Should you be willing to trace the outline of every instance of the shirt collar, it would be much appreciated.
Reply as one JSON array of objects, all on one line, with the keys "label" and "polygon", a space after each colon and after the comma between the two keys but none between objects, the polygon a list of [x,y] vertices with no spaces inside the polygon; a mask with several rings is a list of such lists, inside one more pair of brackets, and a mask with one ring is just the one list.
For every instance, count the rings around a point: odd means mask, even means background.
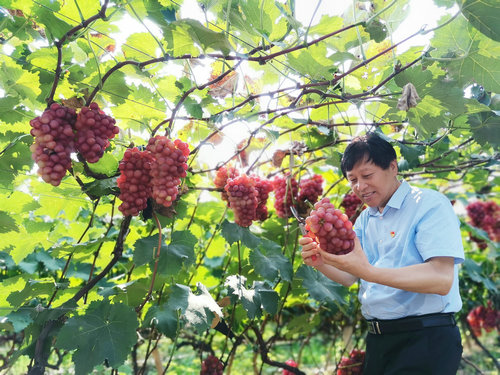
[{"label": "shirt collar", "polygon": [[406,195],[410,192],[411,188],[409,184],[404,180],[402,180],[400,185],[396,191],[393,194],[384,208],[383,213],[379,213],[378,208],[376,207],[368,207],[369,212],[371,216],[383,215],[389,207],[395,208],[396,209],[400,209]]}]

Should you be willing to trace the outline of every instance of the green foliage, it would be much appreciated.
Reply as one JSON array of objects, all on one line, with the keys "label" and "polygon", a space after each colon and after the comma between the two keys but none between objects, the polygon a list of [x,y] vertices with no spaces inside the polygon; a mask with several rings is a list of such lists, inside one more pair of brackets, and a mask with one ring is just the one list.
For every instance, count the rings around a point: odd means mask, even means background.
[{"label": "green foliage", "polygon": [[[245,229],[234,223],[234,212],[214,189],[214,171],[221,165],[237,167],[240,172],[270,178],[290,173],[300,180],[318,172],[325,178],[325,194],[338,206],[349,188],[340,171],[340,159],[347,143],[358,134],[375,130],[397,148],[400,176],[417,185],[434,187],[457,201],[467,258],[461,269],[462,322],[470,309],[491,299],[498,303],[498,245],[487,233],[468,224],[462,207],[477,199],[498,201],[498,155],[500,116],[500,36],[497,1],[434,0],[440,17],[431,37],[423,19],[405,48],[396,29],[408,27],[409,1],[354,1],[341,15],[316,14],[314,23],[297,13],[298,1],[250,0],[199,0],[197,8],[187,12],[181,0],[98,1],[0,0],[0,197],[3,203],[0,212],[0,324],[16,353],[1,357],[6,367],[27,360],[21,372],[36,373],[62,363],[74,367],[77,375],[112,369],[125,373],[150,371],[153,352],[164,344],[170,354],[161,360],[166,373],[197,366],[192,360],[214,353],[225,361],[227,370],[239,371],[234,359],[242,356],[243,374],[259,367],[263,373],[272,373],[269,358],[286,361],[283,347],[292,347],[300,359],[303,341],[330,348],[321,360],[340,360],[343,350],[353,343],[362,345],[366,331],[361,321],[355,288],[346,289],[301,262],[296,220],[277,218],[272,192],[267,203],[270,217]],[[86,163],[80,155],[72,155],[72,166],[58,187],[41,181],[29,147],[34,143],[29,122],[54,101],[77,110],[93,101],[117,121],[120,131],[97,163]],[[190,144],[188,176],[183,180],[177,200],[170,208],[152,206],[132,219],[119,213],[118,165],[128,147],[144,148],[152,135],[166,135]],[[397,104],[404,86],[412,82],[420,96],[416,106],[400,111]],[[485,241],[487,247],[481,251],[469,236]],[[419,36],[428,37],[430,47],[426,49]],[[303,360],[308,369],[322,365]]]}]

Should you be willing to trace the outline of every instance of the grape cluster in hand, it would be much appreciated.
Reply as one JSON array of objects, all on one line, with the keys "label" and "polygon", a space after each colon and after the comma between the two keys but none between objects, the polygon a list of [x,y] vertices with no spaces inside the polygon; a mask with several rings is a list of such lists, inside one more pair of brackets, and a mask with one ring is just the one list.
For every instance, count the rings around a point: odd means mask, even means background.
[{"label": "grape cluster in hand", "polygon": [[189,155],[189,149],[187,144],[177,139],[173,141],[164,136],[155,136],[149,140],[146,150],[150,152],[154,159],[151,165],[151,172],[152,196],[157,203],[167,207],[171,206],[178,194],[178,187],[180,184],[180,178],[186,177],[186,171],[188,167],[187,162],[187,158]]},{"label": "grape cluster in hand", "polygon": [[[491,240],[496,242],[500,242],[500,206],[493,201],[489,201],[485,202],[481,201],[478,201],[468,204],[466,208],[472,226],[486,231]],[[477,243],[480,249],[483,249],[487,247],[486,242],[471,235],[472,240]]]},{"label": "grape cluster in hand", "polygon": [[365,351],[357,349],[353,349],[348,357],[342,357],[337,370],[337,375],[353,375],[362,374],[364,360],[365,358]]},{"label": "grape cluster in hand", "polygon": [[201,369],[200,371],[200,375],[222,375],[224,367],[222,362],[216,357],[213,355],[209,355],[202,363]]},{"label": "grape cluster in hand", "polygon": [[103,155],[105,149],[110,145],[109,140],[113,138],[119,133],[119,129],[115,124],[115,119],[107,115],[100,109],[98,104],[94,102],[88,107],[82,107],[75,122],[76,138],[76,148],[88,163],[96,163]]},{"label": "grape cluster in hand", "polygon": [[147,151],[141,151],[136,147],[126,150],[123,158],[119,164],[119,169],[121,174],[117,180],[117,184],[120,189],[119,199],[123,202],[118,208],[125,216],[131,215],[136,217],[141,211],[147,207],[147,200],[152,194],[152,187],[150,183],[151,178],[150,174],[151,166],[153,159],[152,155]]},{"label": "grape cluster in hand", "polygon": [[345,195],[340,205],[340,206],[344,208],[345,213],[353,224],[354,224],[361,211],[365,208],[363,203],[354,193],[350,193]]},{"label": "grape cluster in hand", "polygon": [[42,115],[31,120],[30,124],[32,128],[30,132],[35,139],[33,145],[30,146],[32,157],[39,167],[38,172],[44,181],[54,186],[58,186],[66,173],[71,167],[71,153],[75,151],[75,147],[73,127],[76,120],[76,112],[72,109],[53,103]]},{"label": "grape cluster in hand", "polygon": [[228,180],[224,188],[228,196],[231,209],[233,210],[236,224],[237,224],[243,227],[247,227],[251,225],[253,220],[256,218],[256,211],[258,202],[257,191],[255,188],[255,181],[250,177],[246,175],[242,175]]},{"label": "grape cluster in hand", "polygon": [[314,175],[313,177],[309,178],[302,179],[299,184],[299,191],[297,200],[300,203],[307,201],[312,204],[316,203],[323,192],[323,186],[324,178],[320,175]]},{"label": "grape cluster in hand", "polygon": [[291,216],[290,206],[292,206],[297,199],[298,189],[298,184],[296,180],[289,175],[281,177],[282,176],[276,176],[272,182],[274,191],[275,197],[274,207],[277,213],[277,216],[281,218],[286,218]]},{"label": "grape cluster in hand", "polygon": [[355,233],[352,228],[352,224],[347,217],[341,210],[337,209],[330,202],[328,198],[324,198],[314,205],[314,208],[306,219],[306,228],[318,243],[321,249],[332,254],[340,255],[349,253],[353,249],[354,245]]},{"label": "grape cluster in hand", "polygon": [[500,330],[500,311],[496,310],[492,305],[492,301],[488,301],[487,307],[482,305],[478,306],[469,312],[467,316],[467,320],[469,324],[471,329],[475,335],[477,337],[481,336],[483,328],[486,332],[490,332],[494,329]]}]

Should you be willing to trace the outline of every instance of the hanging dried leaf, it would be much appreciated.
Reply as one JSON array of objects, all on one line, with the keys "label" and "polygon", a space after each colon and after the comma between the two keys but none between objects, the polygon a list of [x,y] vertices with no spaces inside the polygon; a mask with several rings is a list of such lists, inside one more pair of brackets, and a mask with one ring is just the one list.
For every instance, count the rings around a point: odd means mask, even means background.
[{"label": "hanging dried leaf", "polygon": [[282,150],[279,150],[275,151],[272,157],[272,162],[273,166],[278,168],[281,167],[282,162],[287,153],[288,152],[286,152]]},{"label": "hanging dried leaf", "polygon": [[[219,98],[223,98],[227,96],[232,94],[235,90],[238,79],[238,75],[235,71],[231,72],[219,81],[209,86],[210,90],[209,89],[209,94],[214,97]],[[216,75],[212,74],[210,79],[212,80],[218,77]]]},{"label": "hanging dried leaf", "polygon": [[406,84],[403,88],[402,94],[400,99],[398,101],[397,108],[400,110],[408,111],[409,108],[416,107],[417,105],[417,101],[421,99],[418,95],[418,94],[414,85],[411,82]]}]

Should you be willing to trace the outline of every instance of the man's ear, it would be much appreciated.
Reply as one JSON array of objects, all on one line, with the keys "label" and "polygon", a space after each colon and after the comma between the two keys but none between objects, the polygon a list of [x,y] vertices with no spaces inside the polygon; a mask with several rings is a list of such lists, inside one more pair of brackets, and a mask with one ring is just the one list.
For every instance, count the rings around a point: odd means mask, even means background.
[{"label": "man's ear", "polygon": [[391,170],[395,172],[397,175],[398,171],[398,164],[396,159],[395,159],[391,161],[390,166],[389,166]]}]

